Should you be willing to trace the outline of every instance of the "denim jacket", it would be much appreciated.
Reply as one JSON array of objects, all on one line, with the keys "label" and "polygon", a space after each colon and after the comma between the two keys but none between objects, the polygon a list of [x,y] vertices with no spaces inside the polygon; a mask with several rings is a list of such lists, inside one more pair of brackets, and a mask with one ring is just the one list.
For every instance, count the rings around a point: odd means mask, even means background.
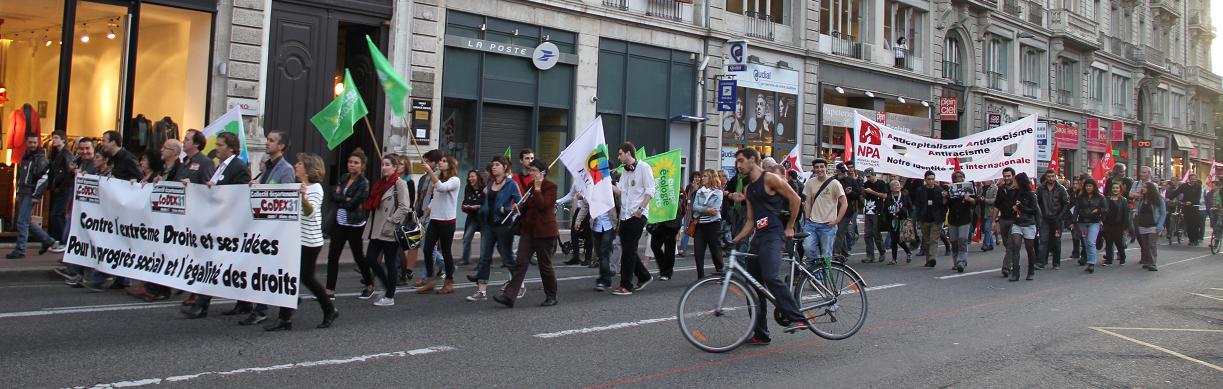
[{"label": "denim jacket", "polygon": [[693,214],[698,216],[698,223],[708,223],[721,220],[720,211],[712,215],[708,215],[706,212],[711,209],[716,210],[720,210],[722,206],[723,196],[721,190],[702,187],[696,192],[692,206],[692,210]]},{"label": "denim jacket", "polygon": [[[506,217],[511,209],[513,204],[521,200],[522,196],[517,184],[511,179],[507,179],[495,198],[489,196],[485,196],[484,202],[479,212],[481,219],[486,220],[492,211],[493,220],[498,223]],[[493,184],[491,182],[484,187],[491,193]]]}]

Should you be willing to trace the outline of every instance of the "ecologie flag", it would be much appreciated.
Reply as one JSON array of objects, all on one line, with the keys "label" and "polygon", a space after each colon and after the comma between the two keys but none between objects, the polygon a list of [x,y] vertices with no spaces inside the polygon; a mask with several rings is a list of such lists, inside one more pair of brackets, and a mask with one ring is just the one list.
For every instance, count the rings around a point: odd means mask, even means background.
[{"label": "ecologie flag", "polygon": [[598,117],[581,132],[568,147],[561,152],[558,158],[566,167],[576,180],[582,181],[581,193],[589,205],[591,218],[598,217],[612,209],[615,205],[610,165],[608,159],[608,152],[603,129],[601,117]]},{"label": "ecologie flag", "polygon": [[[647,159],[647,156],[644,147],[638,147],[633,157],[638,160],[643,160]],[[619,174],[623,174],[625,167],[622,163],[621,166],[617,167],[615,171]],[[646,163],[649,164],[649,162]]]},{"label": "ecologie flag", "polygon": [[208,140],[203,152],[207,156],[215,147],[218,135],[222,132],[230,132],[235,134],[239,140],[239,150],[238,157],[245,162],[249,162],[247,148],[245,141],[244,128],[239,108],[235,107],[211,123],[202,130],[202,134],[206,136]]},{"label": "ecologie flag", "polygon": [[504,152],[504,156],[512,161],[512,152],[510,147],[508,145]]},{"label": "ecologie flag", "polygon": [[400,117],[405,117],[405,100],[411,91],[411,86],[395,70],[391,64],[372,41],[367,34],[366,39],[376,72],[380,80],[381,85],[387,94],[388,102],[391,106],[394,115]]},{"label": "ecologie flag", "polygon": [[679,195],[682,183],[680,171],[681,157],[681,149],[674,149],[667,152],[643,159],[652,169],[656,183],[655,195],[651,199],[647,221],[649,223],[656,223],[669,221],[676,218],[679,207]]},{"label": "ecologie flag", "polygon": [[313,117],[310,120],[323,136],[327,142],[328,148],[332,150],[353,134],[353,128],[358,120],[367,114],[368,110],[352,79],[350,72],[345,68],[344,86],[343,92]]}]

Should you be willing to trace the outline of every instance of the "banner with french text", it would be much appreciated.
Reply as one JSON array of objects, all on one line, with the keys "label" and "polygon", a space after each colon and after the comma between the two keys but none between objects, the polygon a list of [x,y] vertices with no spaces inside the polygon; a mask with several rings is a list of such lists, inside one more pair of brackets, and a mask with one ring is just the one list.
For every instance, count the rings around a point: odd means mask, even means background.
[{"label": "banner with french text", "polygon": [[65,262],[97,269],[107,274],[139,280],[199,294],[292,308],[297,306],[300,265],[300,186],[294,184],[209,186],[174,182],[142,185],[103,177],[82,175],[76,178],[70,233],[64,258]]},{"label": "banner with french text", "polygon": [[1030,177],[1036,177],[1036,133],[1037,117],[1033,115],[981,132],[954,139],[933,139],[896,130],[855,113],[853,132],[855,167],[860,171],[871,167],[877,172],[897,175],[910,178],[922,178],[927,170],[935,172],[937,182],[951,182],[951,174],[957,170],[964,171],[966,181],[976,181],[1000,179],[1004,168],[1011,167],[1017,173],[1026,173]]}]

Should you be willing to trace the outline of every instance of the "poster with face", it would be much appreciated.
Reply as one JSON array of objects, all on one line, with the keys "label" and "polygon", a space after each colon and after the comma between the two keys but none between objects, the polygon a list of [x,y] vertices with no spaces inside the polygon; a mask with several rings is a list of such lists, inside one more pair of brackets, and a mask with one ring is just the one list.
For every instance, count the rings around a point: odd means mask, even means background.
[{"label": "poster with face", "polygon": [[750,89],[748,91],[748,100],[749,114],[747,124],[747,139],[751,141],[762,141],[767,142],[771,141],[776,122],[775,117],[775,98],[772,92]]},{"label": "poster with face", "polygon": [[728,115],[724,115],[722,126],[722,134],[723,142],[743,142],[745,137],[747,118],[745,99],[747,98],[746,93],[746,88],[737,88],[737,98],[734,111]]},{"label": "poster with face", "polygon": [[777,103],[777,122],[775,130],[775,141],[778,143],[787,143],[792,144],[796,143],[798,130],[797,123],[797,115],[796,111],[797,105],[797,99],[795,95],[779,93]]}]

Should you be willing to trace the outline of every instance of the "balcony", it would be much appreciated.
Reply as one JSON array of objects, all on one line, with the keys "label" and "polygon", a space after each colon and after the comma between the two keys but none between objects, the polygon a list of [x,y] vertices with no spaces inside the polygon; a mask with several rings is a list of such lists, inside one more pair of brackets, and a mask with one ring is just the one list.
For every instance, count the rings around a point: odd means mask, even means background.
[{"label": "balcony", "polygon": [[1119,57],[1133,60],[1133,55],[1135,48],[1135,46],[1127,41],[1117,37],[1108,37],[1109,45],[1109,52]]},{"label": "balcony", "polygon": [[1052,11],[1051,22],[1051,29],[1055,38],[1063,38],[1068,43],[1075,45],[1081,50],[1090,51],[1098,49],[1100,44],[1097,33],[1098,29],[1097,23],[1068,9],[1056,9]]},{"label": "balcony", "polygon": [[847,34],[833,32],[830,34],[832,38],[831,43],[831,50],[833,54],[858,59],[863,59],[862,43],[859,42],[857,37]]},{"label": "balcony", "polygon": [[625,11],[629,9],[628,2],[629,4],[629,0],[603,0],[602,2],[605,7],[613,8]]},{"label": "balcony", "polygon": [[997,0],[953,0],[952,3],[955,4],[964,4],[968,5],[971,10],[978,11],[991,11],[997,9]]},{"label": "balcony", "polygon": [[1007,91],[1007,81],[1004,74],[996,72],[990,71],[986,72],[987,82],[987,86],[992,89],[1003,91]]},{"label": "balcony", "polygon": [[1196,83],[1197,86],[1210,90],[1218,94],[1223,94],[1223,77],[1214,73],[1209,69],[1198,66],[1190,66],[1187,71],[1186,80],[1191,83]]},{"label": "balcony", "polygon": [[1003,0],[1003,11],[1008,14],[1016,16],[1019,16],[1023,13],[1019,4],[1019,0]]},{"label": "balcony", "polygon": [[1023,95],[1026,97],[1039,99],[1041,90],[1038,82],[1032,81],[1021,81]]},{"label": "balcony", "polygon": [[1144,59],[1147,65],[1151,65],[1162,68],[1167,65],[1166,54],[1162,49],[1147,45],[1143,51],[1145,55]]},{"label": "balcony", "polygon": [[647,0],[646,15],[674,21],[683,21],[683,5],[685,4],[675,0]]},{"label": "balcony", "polygon": [[1073,92],[1069,90],[1060,89],[1055,92],[1056,99],[1055,100],[1057,104],[1069,106],[1073,104],[1074,100]]},{"label": "balcony", "polygon": [[1026,20],[1030,23],[1043,27],[1044,25],[1043,20],[1044,22],[1045,9],[1041,3],[1033,2],[1029,2],[1027,7],[1027,11]]},{"label": "balcony", "polygon": [[1191,34],[1201,36],[1205,36],[1212,39],[1216,36],[1216,28],[1212,23],[1210,16],[1200,13],[1196,13],[1189,15],[1188,20],[1189,21],[1188,26]]},{"label": "balcony", "polygon": [[1088,107],[1089,111],[1097,113],[1103,114],[1104,112],[1105,105],[1103,101],[1099,99],[1091,98],[1089,101]]},{"label": "balcony", "polygon": [[761,14],[754,12],[746,12],[744,15],[744,34],[750,37],[763,39],[771,41],[775,39],[776,35],[776,24],[771,15]]},{"label": "balcony", "polygon": [[1154,20],[1162,25],[1169,26],[1173,25],[1177,19],[1181,18],[1181,11],[1179,1],[1169,0],[1150,0],[1150,9],[1153,15]]}]

